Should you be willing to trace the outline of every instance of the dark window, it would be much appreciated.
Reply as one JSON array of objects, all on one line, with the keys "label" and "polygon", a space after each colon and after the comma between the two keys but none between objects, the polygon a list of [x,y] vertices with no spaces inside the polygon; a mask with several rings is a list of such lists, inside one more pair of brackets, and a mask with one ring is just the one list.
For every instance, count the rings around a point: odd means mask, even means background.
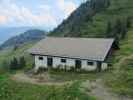
[{"label": "dark window", "polygon": [[66,59],[61,59],[62,64],[63,63],[66,63]]},{"label": "dark window", "polygon": [[89,65],[93,65],[95,63],[88,61],[87,64]]},{"label": "dark window", "polygon": [[39,60],[43,60],[43,56],[42,58],[40,55]]},{"label": "dark window", "polygon": [[75,65],[76,69],[81,69],[82,65],[82,64],[81,60],[75,60]]},{"label": "dark window", "polygon": [[47,57],[47,65],[50,67],[54,66],[53,65],[53,58],[51,57]]}]

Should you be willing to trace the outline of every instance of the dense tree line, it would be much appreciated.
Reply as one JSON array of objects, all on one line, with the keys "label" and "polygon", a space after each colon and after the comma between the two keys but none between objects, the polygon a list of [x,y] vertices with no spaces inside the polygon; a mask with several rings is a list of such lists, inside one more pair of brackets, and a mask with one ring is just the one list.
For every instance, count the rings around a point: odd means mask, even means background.
[{"label": "dense tree line", "polygon": [[122,18],[117,18],[114,23],[112,22],[111,24],[110,20],[107,24],[106,33],[105,31],[106,37],[111,38],[115,38],[117,42],[117,44],[119,44],[119,40],[124,39],[126,37],[128,30],[131,26],[131,17],[127,17],[126,19]]},{"label": "dense tree line", "polygon": [[90,6],[92,9],[92,10],[96,11],[100,11],[101,9],[105,9],[109,7],[110,5],[110,0],[90,0]]},{"label": "dense tree line", "polygon": [[88,0],[88,1],[82,4],[81,5],[78,9],[77,7],[77,10],[74,11],[68,18],[69,19],[64,20],[60,25],[51,32],[50,32],[51,34],[50,35],[70,37],[70,36],[75,37],[80,37],[82,36],[84,28],[86,30],[88,29],[84,27],[87,26],[86,23],[92,23],[93,21],[93,16],[97,13],[104,10],[109,7],[111,3],[110,4],[110,0]]},{"label": "dense tree line", "polygon": [[26,66],[26,61],[24,57],[20,57],[18,60],[15,56],[10,62],[9,67],[11,70],[15,70],[22,69]]}]

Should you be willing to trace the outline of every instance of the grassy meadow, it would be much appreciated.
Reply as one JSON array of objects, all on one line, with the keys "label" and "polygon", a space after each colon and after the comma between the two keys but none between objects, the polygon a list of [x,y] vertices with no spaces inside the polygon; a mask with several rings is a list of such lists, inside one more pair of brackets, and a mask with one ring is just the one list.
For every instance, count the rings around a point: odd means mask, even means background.
[{"label": "grassy meadow", "polygon": [[[94,80],[98,78],[102,78],[104,81],[106,86],[107,86],[112,89],[115,93],[123,95],[133,96],[133,27],[128,30],[128,32],[126,38],[120,41],[120,50],[116,51],[113,56],[111,61],[112,65],[112,69],[109,71],[101,73],[77,73],[69,72],[71,73],[63,72],[50,72],[51,77],[57,80],[66,81],[73,81],[73,83],[72,84],[68,84],[61,86],[54,86],[56,85],[51,86],[47,85],[37,85],[28,83],[24,83],[13,81],[11,78],[16,72],[9,73],[6,69],[6,64],[9,63],[12,58],[15,57],[19,58],[21,56],[25,56],[27,62],[27,66],[23,70],[31,68],[33,59],[26,52],[28,48],[32,47],[34,43],[31,43],[25,44],[17,49],[18,50],[13,50],[13,48],[10,48],[3,50],[0,51],[0,100],[96,100],[95,98],[85,93],[80,90],[80,85],[83,81],[88,80]],[[97,35],[98,37],[100,36],[104,38],[107,25],[107,21],[108,22],[114,23],[117,18],[124,19],[129,16],[133,17],[133,0],[111,0],[111,5],[108,9],[98,13],[93,17],[93,23],[88,22],[84,23],[80,26],[81,32],[81,37],[92,37]]]},{"label": "grassy meadow", "polygon": [[39,85],[28,83],[15,81],[10,78],[17,72],[11,73],[0,72],[0,100],[43,100],[41,99],[46,100],[97,100],[94,97],[90,96],[84,92],[80,90],[80,86],[82,81],[87,79],[91,79],[97,76],[94,75],[96,74],[87,74],[71,73],[59,72],[51,73],[52,76],[51,77],[59,81],[72,81],[72,84],[66,83],[68,84],[60,85]]},{"label": "grassy meadow", "polygon": [[113,91],[117,93],[122,95],[133,96],[133,89],[132,91],[133,83],[133,52],[132,54],[133,50],[133,30],[131,29],[128,33],[128,35],[126,39],[122,41],[121,41],[120,45],[121,43],[120,50],[116,52],[115,51],[113,62],[114,62],[113,66],[113,70],[107,75],[105,79],[107,86],[111,87]]}]

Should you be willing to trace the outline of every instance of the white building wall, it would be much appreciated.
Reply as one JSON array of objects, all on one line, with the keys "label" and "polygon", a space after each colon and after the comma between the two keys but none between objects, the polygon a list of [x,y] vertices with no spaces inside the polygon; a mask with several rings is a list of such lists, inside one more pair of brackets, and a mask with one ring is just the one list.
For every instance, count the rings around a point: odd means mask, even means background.
[{"label": "white building wall", "polygon": [[[70,69],[70,67],[75,66],[75,60],[73,59],[61,58],[57,57],[53,57],[53,68],[57,68],[59,65],[64,66],[65,66],[69,67],[66,69]],[[61,60],[62,59],[66,59],[66,63],[62,63]],[[63,67],[63,68],[64,68],[65,67]]]},{"label": "white building wall", "polygon": [[58,57],[53,57],[53,68],[57,68],[61,63],[60,62],[60,58]]},{"label": "white building wall", "polygon": [[95,62],[94,60],[93,65],[89,65],[87,64],[88,60],[82,60],[82,68],[83,70],[92,71],[96,70],[97,66],[97,62]]},{"label": "white building wall", "polygon": [[42,57],[43,57],[43,60],[39,60],[39,58],[40,56],[36,56],[35,57],[35,69],[39,69],[37,68],[42,67],[47,68],[47,57],[46,56],[41,56]]},{"label": "white building wall", "polygon": [[75,67],[75,59],[67,59],[67,64],[69,67],[68,69],[72,68],[71,67]]},{"label": "white building wall", "polygon": [[[53,59],[53,68],[56,68],[60,65],[65,66],[66,65],[68,70],[69,69],[71,68],[69,67],[75,67],[75,59],[68,59],[67,57],[66,62],[67,63],[62,63],[61,60],[63,58],[57,57],[52,57]],[[43,57],[43,60],[39,60],[39,56],[35,56],[35,67],[36,65],[35,69],[39,69],[37,68],[42,67],[47,68],[48,67],[47,64],[47,56],[40,56]],[[81,69],[82,67],[83,70],[92,71],[96,70],[97,66],[97,62],[96,61],[92,62],[94,63],[92,66],[87,64],[88,60],[81,60],[82,65]],[[107,63],[102,63],[102,70],[103,70],[107,69]]]},{"label": "white building wall", "polygon": [[104,62],[103,62],[101,67],[103,71],[107,69],[108,68],[108,64]]}]

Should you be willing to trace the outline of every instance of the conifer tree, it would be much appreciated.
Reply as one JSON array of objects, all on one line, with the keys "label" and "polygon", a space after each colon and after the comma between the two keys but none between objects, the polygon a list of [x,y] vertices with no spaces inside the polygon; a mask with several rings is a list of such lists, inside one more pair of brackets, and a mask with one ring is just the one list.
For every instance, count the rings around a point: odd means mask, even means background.
[{"label": "conifer tree", "polygon": [[130,28],[131,26],[131,18],[129,17],[127,17],[126,24],[127,28]]},{"label": "conifer tree", "polygon": [[20,69],[26,66],[26,62],[24,57],[20,57],[19,61],[19,65]]},{"label": "conifer tree", "polygon": [[123,26],[121,32],[121,39],[124,39],[126,35],[128,30],[127,31],[127,27],[125,23],[123,23]]},{"label": "conifer tree", "polygon": [[112,29],[111,22],[108,22],[107,25],[106,31],[106,35],[107,37],[111,37],[112,36],[111,33],[112,33]]},{"label": "conifer tree", "polygon": [[16,68],[17,70],[19,66],[18,61],[16,57],[14,57],[12,61],[11,59],[10,65],[10,69],[16,70]]},{"label": "conifer tree", "polygon": [[114,30],[116,34],[120,34],[122,29],[122,23],[120,19],[117,19],[115,25],[114,26]]}]

